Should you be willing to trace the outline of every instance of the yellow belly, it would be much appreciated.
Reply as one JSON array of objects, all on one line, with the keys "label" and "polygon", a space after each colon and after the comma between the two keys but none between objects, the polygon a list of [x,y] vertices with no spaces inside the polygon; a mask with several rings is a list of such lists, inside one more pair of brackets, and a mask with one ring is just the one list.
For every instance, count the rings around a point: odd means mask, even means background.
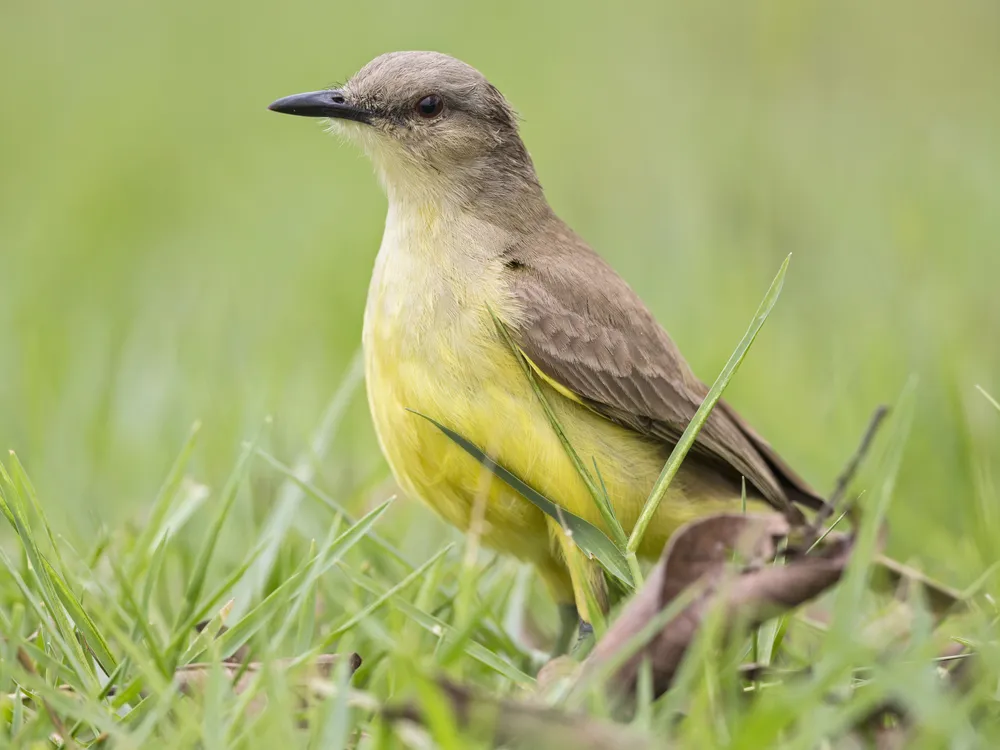
[{"label": "yellow belly", "polygon": [[[379,440],[397,481],[405,492],[424,501],[453,525],[464,530],[478,514],[483,520],[483,543],[544,567],[554,563],[543,513],[487,471],[427,421],[407,410],[413,410],[431,417],[463,435],[548,498],[599,527],[604,525],[593,501],[562,448],[521,369],[503,342],[491,334],[492,322],[483,309],[479,339],[456,344],[452,332],[424,330],[418,347],[402,344],[413,332],[399,321],[370,319],[366,345],[366,371],[369,402]],[[629,533],[669,451],[666,447],[613,424],[544,385],[566,433],[585,462],[596,460],[619,519]],[[640,553],[657,556],[674,530],[689,519],[723,507],[733,508],[736,497],[718,497],[718,490],[682,470],[646,534]]]}]

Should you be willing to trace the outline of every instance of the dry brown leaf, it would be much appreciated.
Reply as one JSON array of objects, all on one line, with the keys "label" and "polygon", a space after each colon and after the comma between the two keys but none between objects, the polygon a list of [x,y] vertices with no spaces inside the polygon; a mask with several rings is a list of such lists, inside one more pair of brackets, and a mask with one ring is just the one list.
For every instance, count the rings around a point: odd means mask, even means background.
[{"label": "dry brown leaf", "polygon": [[645,628],[648,622],[689,586],[696,583],[702,588],[695,599],[620,668],[613,681],[627,695],[634,690],[641,661],[648,659],[652,668],[655,694],[659,695],[668,688],[686,651],[698,631],[705,615],[714,606],[725,606],[727,622],[753,625],[813,598],[838,581],[850,555],[853,540],[844,536],[831,536],[813,554],[792,556],[785,565],[769,565],[777,550],[777,542],[790,532],[786,519],[778,515],[748,515],[724,514],[695,520],[675,533],[646,583],[594,649],[585,666],[585,673],[608,661]]}]

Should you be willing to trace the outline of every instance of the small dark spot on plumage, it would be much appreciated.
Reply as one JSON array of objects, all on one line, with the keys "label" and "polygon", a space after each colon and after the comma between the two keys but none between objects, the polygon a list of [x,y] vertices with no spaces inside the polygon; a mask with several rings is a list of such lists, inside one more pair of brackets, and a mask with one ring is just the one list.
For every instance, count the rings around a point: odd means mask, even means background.
[{"label": "small dark spot on plumage", "polygon": [[517,270],[525,267],[525,264],[520,260],[513,258],[505,261],[505,268],[512,270]]}]

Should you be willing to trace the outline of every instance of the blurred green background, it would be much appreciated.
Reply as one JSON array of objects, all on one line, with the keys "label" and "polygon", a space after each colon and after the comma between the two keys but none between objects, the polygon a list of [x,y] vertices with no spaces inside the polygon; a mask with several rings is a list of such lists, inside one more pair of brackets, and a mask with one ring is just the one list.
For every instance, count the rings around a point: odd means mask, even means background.
[{"label": "blurred green background", "polygon": [[[918,409],[892,516],[892,547],[960,584],[996,553],[988,519],[998,500],[990,479],[998,467],[1000,417],[973,386],[1000,393],[1000,5],[986,0],[927,2],[836,0],[581,2],[311,2],[6,0],[0,7],[0,60],[4,82],[0,144],[0,445],[18,450],[57,528],[73,540],[141,516],[195,418],[205,425],[195,464],[198,478],[217,488],[240,446],[272,414],[267,443],[288,461],[303,449],[359,346],[362,309],[386,204],[366,160],[310,122],[273,115],[264,108],[277,97],[342,81],[379,52],[432,48],[464,58],[492,79],[524,116],[523,133],[553,205],[638,289],[704,379],[711,381],[735,345],[784,255],[795,253],[783,296],[728,395],[807,478],[826,490],[847,459],[876,404],[895,400],[911,373],[919,376]],[[321,485],[346,497],[388,475],[372,436],[362,390],[357,389],[322,471]],[[431,549],[445,532],[420,506],[396,504],[387,523]]]}]

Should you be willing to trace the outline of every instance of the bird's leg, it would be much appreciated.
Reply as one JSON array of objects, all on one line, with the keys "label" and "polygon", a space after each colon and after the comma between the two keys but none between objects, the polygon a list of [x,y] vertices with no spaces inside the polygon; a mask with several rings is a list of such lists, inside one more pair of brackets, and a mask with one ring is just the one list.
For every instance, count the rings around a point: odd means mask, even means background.
[{"label": "bird's leg", "polygon": [[581,619],[580,618],[577,633],[577,640],[572,650],[574,654],[588,647],[588,641],[594,638],[594,629],[591,623]]},{"label": "bird's leg", "polygon": [[583,625],[574,602],[559,604],[560,627],[558,635],[553,651],[553,656],[560,656],[569,653],[574,637],[577,637],[578,628]]},{"label": "bird's leg", "polygon": [[560,626],[558,637],[553,652],[553,656],[559,656],[569,653],[576,653],[594,634],[594,630],[591,624],[580,617],[576,605],[572,603],[559,604]]},{"label": "bird's leg", "polygon": [[[582,639],[594,631],[591,625],[595,618],[602,618],[608,608],[608,593],[603,574],[599,566],[594,560],[588,559],[570,535],[554,519],[548,518],[550,531],[561,553],[563,563],[569,574],[578,619],[574,622],[574,627],[579,626],[578,638]],[[564,617],[564,629],[567,621]]]}]

